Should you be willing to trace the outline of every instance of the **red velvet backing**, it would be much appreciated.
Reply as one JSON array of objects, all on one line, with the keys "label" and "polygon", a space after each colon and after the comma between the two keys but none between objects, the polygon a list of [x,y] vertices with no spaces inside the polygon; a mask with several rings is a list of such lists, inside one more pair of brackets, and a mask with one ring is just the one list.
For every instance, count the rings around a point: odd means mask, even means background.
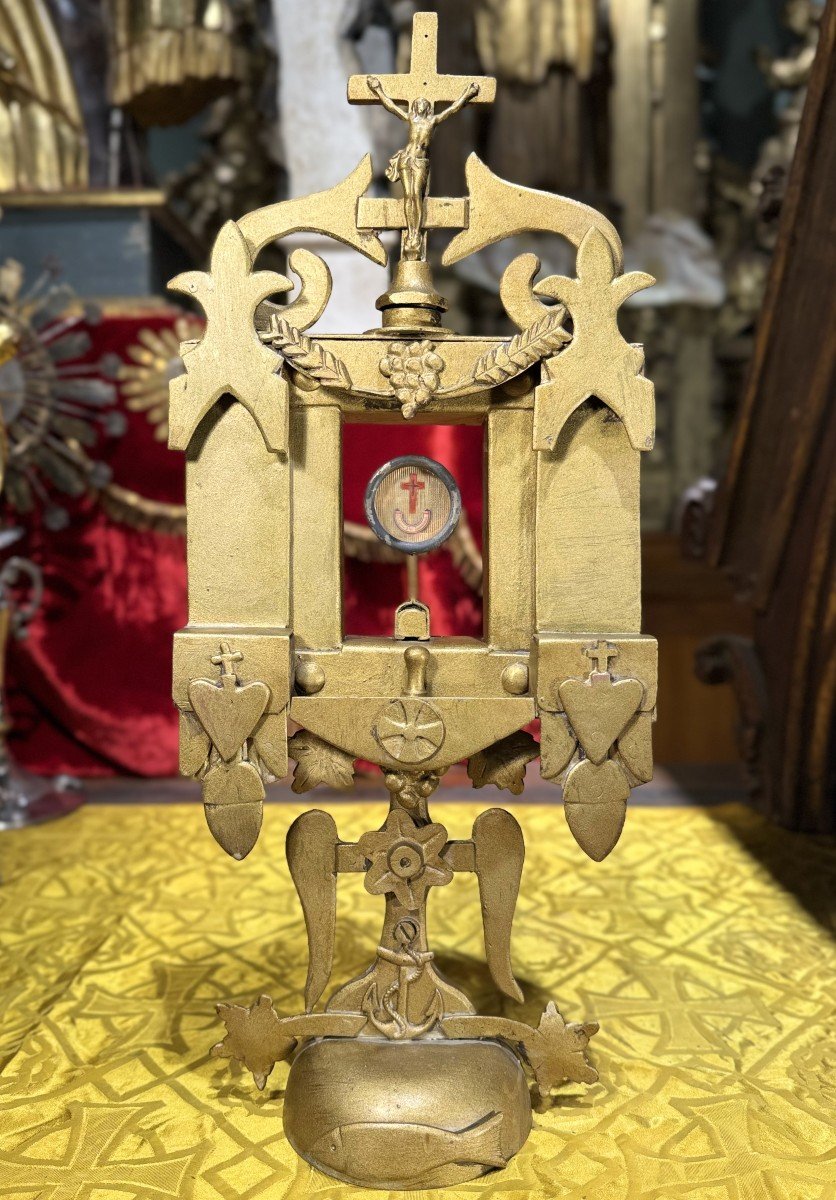
[{"label": "red velvet backing", "polygon": [[[45,579],[45,600],[26,640],[10,645],[8,692],[14,726],[9,745],[18,764],[41,773],[71,772],[83,776],[125,772],[151,776],[166,776],[177,772],[177,721],[170,695],[172,633],[186,622],[185,556],[182,538],[132,529],[109,518],[95,502],[88,498],[65,503],[71,514],[70,528],[57,533],[45,529],[38,515],[24,522],[28,534],[13,549],[42,565]],[[381,463],[401,453],[425,453],[446,465],[459,483],[471,527],[478,541],[482,538],[481,429],[472,427],[348,426],[344,438],[344,513],[348,520],[363,521],[362,497],[368,478]],[[184,458],[153,438],[153,429],[143,414],[128,413],[129,433],[105,446],[103,457],[112,467],[114,481],[147,496],[174,502],[182,502]],[[368,564],[350,560],[346,563],[345,622],[348,633],[391,633],[394,608],[406,595],[403,567]],[[441,549],[420,564],[421,596],[431,606],[433,633],[480,635],[481,603],[453,566],[449,554]],[[162,314],[106,318],[93,332],[93,357],[109,352],[123,353],[142,327],[160,327],[173,319]]]}]

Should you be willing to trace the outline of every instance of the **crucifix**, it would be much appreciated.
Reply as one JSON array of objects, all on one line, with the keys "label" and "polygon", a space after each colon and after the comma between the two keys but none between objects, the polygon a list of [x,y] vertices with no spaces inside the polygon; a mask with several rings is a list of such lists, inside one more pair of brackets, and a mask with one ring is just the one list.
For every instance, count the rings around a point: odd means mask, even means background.
[{"label": "crucifix", "polygon": [[[409,142],[390,163],[405,199],[367,197],[373,173],[368,157],[331,190],[269,206],[222,227],[207,272],[177,279],[210,313],[202,341],[182,348],[186,373],[171,389],[171,440],[187,457],[189,625],[175,635],[174,698],[180,712],[181,771],[200,781],[208,828],[227,854],[244,860],[260,835],[266,786],[284,778],[293,759],[293,793],[353,787],[356,761],[375,764],[388,810],[383,823],[346,842],[330,812],[314,807],[298,816],[287,832],[286,856],[309,936],[303,1012],[289,1013],[264,994],[250,1005],[220,1004],[226,1034],[213,1053],[245,1063],[262,1089],[277,1061],[291,1062],[286,1084],[274,1098],[290,1144],[310,1163],[341,1181],[386,1190],[457,1186],[504,1166],[522,1146],[532,1125],[528,1072],[544,1098],[564,1082],[593,1083],[598,1075],[587,1054],[597,1022],[566,1020],[552,999],[532,1026],[512,1006],[524,998],[512,968],[511,933],[524,862],[524,832],[513,813],[493,806],[476,814],[469,838],[454,839],[428,809],[445,773],[463,762],[475,789],[493,786],[519,796],[537,758],[542,779],[562,788],[559,812],[584,853],[599,862],[617,845],[631,789],[652,776],[651,729],[656,707],[656,643],[640,632],[639,457],[652,445],[653,386],[639,374],[644,355],[619,334],[615,310],[648,277],[622,273],[622,243],[606,218],[582,203],[507,183],[470,155],[467,197],[428,197],[428,145],[437,122],[468,104],[493,100],[493,80],[437,74],[437,16],[419,12],[414,20],[411,70],[403,75],[351,77],[349,100],[383,105],[410,126]],[[453,473],[440,462],[410,453],[381,464],[367,483],[363,507],[373,535],[410,562],[410,597],[393,612],[389,636],[351,637],[343,627],[342,431],[346,422],[400,426],[409,422],[481,426],[484,447],[483,628],[481,637],[433,636],[430,606],[417,598],[417,559],[450,539],[461,515],[461,494]],[[498,295],[518,333],[476,338],[440,325],[446,301],[434,291],[423,235],[430,229],[459,230],[444,252],[448,264],[528,230],[558,236],[577,248],[576,279],[553,275],[535,284],[539,264],[532,253],[515,257],[504,273]],[[258,269],[258,250],[301,229],[326,234],[383,264],[385,228],[403,230],[402,252],[387,293],[378,300],[382,327],[357,336],[304,332],[321,320],[330,296],[329,270],[312,252],[296,250],[288,267],[302,281],[297,300],[271,310],[268,329],[257,330],[256,310],[266,297],[291,290],[290,279]],[[462,872],[477,877],[487,970],[510,1007],[481,1014],[435,959],[427,898]],[[368,960],[327,995],[335,951],[338,880],[357,874],[385,912]],[[529,912],[535,903],[537,880],[527,879]]]},{"label": "crucifix", "polygon": [[[381,86],[392,100],[409,104],[422,96],[432,104],[453,102],[473,83],[479,87],[473,103],[486,104],[495,101],[496,83],[495,78],[438,74],[437,66],[438,14],[429,12],[419,12],[414,15],[412,35],[410,70],[407,74],[380,75],[379,79]],[[379,99],[370,88],[368,76],[359,74],[349,77],[347,95],[350,103],[369,104],[378,103]]]},{"label": "crucifix", "polygon": [[[495,97],[495,81],[486,77],[439,75],[437,69],[438,16],[433,13],[418,13],[414,19],[410,70],[408,74],[382,76],[351,76],[348,88],[348,100],[354,103],[380,103],[386,110],[407,123],[409,130],[407,145],[392,156],[386,173],[391,182],[401,182],[404,199],[403,204],[406,227],[402,237],[402,257],[407,260],[420,260],[426,256],[425,236],[423,232],[424,208],[429,186],[430,168],[428,153],[431,139],[436,127],[469,103],[491,103]],[[448,107],[435,114],[434,107],[438,102],[449,102]],[[406,108],[401,108],[398,102],[405,102]]]},{"label": "crucifix", "polygon": [[233,663],[242,661],[243,655],[238,651],[232,652],[228,641],[222,641],[220,645],[220,653],[212,656],[211,659],[212,664],[221,667],[221,673],[222,677],[234,677]]}]

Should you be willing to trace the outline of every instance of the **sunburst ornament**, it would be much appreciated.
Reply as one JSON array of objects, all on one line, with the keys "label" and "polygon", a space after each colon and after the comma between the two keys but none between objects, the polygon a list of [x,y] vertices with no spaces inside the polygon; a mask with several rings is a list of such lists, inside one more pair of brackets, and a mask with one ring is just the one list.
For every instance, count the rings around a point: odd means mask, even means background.
[{"label": "sunburst ornament", "polygon": [[154,428],[154,436],[158,441],[167,442],[169,426],[169,383],[184,372],[180,351],[180,342],[199,337],[202,327],[194,318],[184,316],[177,319],[173,326],[156,329],[144,328],[137,334],[137,341],[128,348],[126,354],[128,360],[120,368],[118,378],[127,409],[136,412],[143,412]]},{"label": "sunburst ornament", "polygon": [[[21,514],[41,509],[45,526],[55,532],[66,527],[71,517],[55,493],[73,497],[100,491],[110,480],[110,468],[92,455],[102,436],[120,436],[126,428],[125,415],[113,407],[117,397],[114,379],[121,361],[115,354],[87,362],[92,343],[88,329],[102,318],[94,305],[80,302],[68,286],[57,282],[57,268],[49,265],[27,291],[23,287],[23,266],[10,258],[0,264],[0,462],[3,468],[2,490],[9,505]],[[0,574],[0,831],[67,814],[83,803],[83,794],[75,781],[64,775],[51,780],[33,777],[15,767],[4,742],[9,728],[2,688],[8,635],[21,636],[40,598],[41,568],[25,559],[9,558]],[[30,598],[22,607],[15,588],[19,580],[30,582]],[[0,532],[1,551],[23,531],[11,528]]]},{"label": "sunburst ornament", "polygon": [[113,408],[118,394],[113,381],[121,361],[114,355],[82,362],[91,350],[89,328],[101,319],[100,310],[88,302],[79,302],[69,285],[57,282],[57,269],[49,265],[30,288],[23,290],[23,267],[10,258],[0,265],[0,415],[2,422],[5,497],[13,509],[24,514],[42,507],[45,525],[54,531],[66,527],[70,517],[66,509],[55,497],[55,491],[74,497],[104,486],[110,480],[110,469],[91,454],[102,436],[120,436],[126,428],[125,415]]}]

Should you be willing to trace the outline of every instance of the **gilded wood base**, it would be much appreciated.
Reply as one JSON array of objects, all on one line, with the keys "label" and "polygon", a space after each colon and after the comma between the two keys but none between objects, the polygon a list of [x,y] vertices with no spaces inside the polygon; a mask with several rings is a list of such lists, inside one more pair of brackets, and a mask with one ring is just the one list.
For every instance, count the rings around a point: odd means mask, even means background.
[{"label": "gilded wood base", "polygon": [[495,1041],[455,1040],[395,1042],[380,1038],[323,1038],[307,1044],[295,1058],[288,1078],[284,1107],[284,1130],[293,1148],[318,1170],[350,1184],[386,1190],[442,1187],[462,1183],[506,1165],[524,1144],[532,1125],[529,1091],[522,1065],[509,1049]]}]

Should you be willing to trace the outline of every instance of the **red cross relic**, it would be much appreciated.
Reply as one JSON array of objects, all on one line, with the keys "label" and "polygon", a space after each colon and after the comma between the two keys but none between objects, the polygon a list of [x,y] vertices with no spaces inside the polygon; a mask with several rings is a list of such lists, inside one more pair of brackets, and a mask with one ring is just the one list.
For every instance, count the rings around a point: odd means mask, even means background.
[{"label": "red cross relic", "polygon": [[415,471],[411,471],[409,480],[401,483],[401,489],[409,492],[409,513],[414,514],[417,509],[417,500],[418,492],[425,489],[425,483],[419,480]]},{"label": "red cross relic", "polygon": [[[365,493],[364,506],[369,526],[385,544],[409,554],[424,554],[442,544],[455,529],[461,510],[460,493],[454,479],[442,465],[424,456],[412,455],[395,459],[385,464],[372,476]],[[408,505],[405,501],[404,493],[408,495]]]}]

